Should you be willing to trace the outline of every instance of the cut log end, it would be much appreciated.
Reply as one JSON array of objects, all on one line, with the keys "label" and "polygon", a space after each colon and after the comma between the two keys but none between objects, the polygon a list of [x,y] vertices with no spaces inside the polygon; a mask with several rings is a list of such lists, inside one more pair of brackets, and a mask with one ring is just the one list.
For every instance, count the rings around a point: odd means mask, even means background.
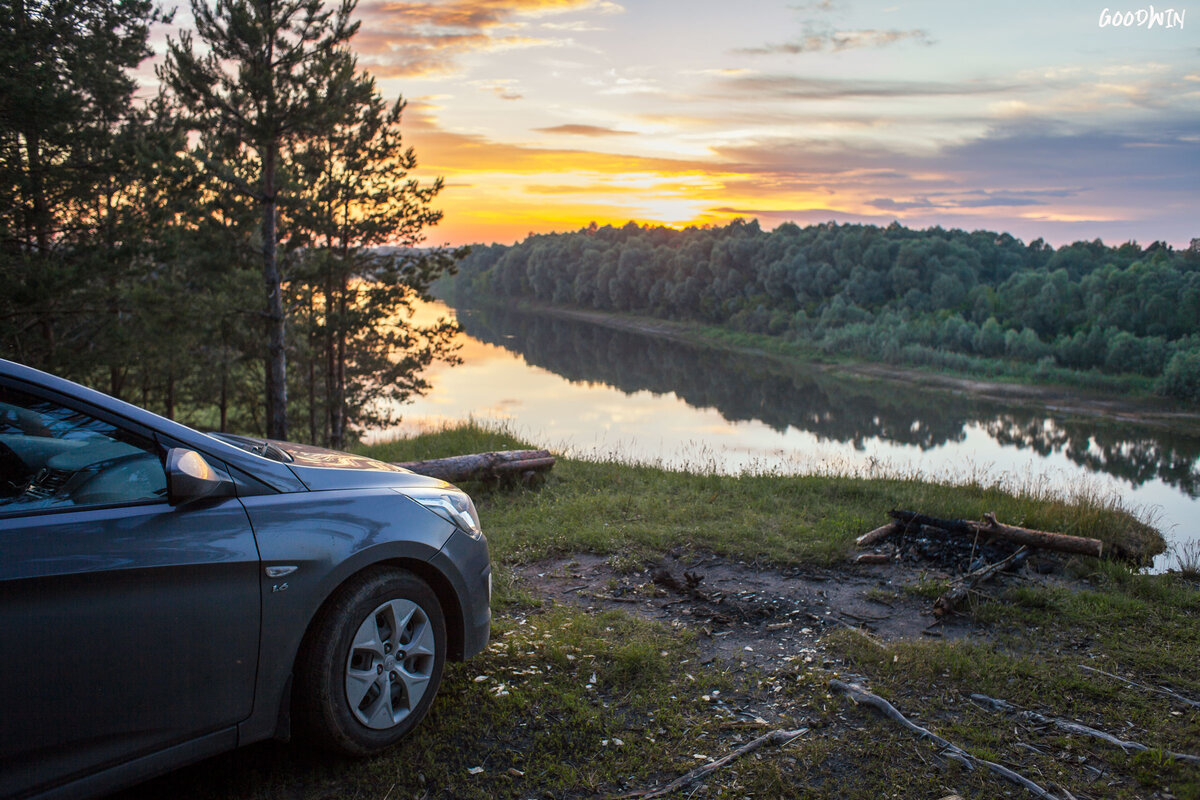
[{"label": "cut log end", "polygon": [[856,539],[856,546],[860,548],[871,546],[901,531],[903,526],[896,522],[890,522],[864,534]]}]

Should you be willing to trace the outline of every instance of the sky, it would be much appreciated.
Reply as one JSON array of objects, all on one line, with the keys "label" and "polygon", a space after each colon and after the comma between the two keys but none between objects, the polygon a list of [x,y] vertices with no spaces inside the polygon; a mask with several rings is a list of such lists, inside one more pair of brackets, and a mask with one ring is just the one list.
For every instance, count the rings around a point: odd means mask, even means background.
[{"label": "sky", "polygon": [[[1081,239],[1166,241],[1181,247],[1200,234],[1200,6],[1138,6],[1106,7],[1104,2],[1008,2],[821,0],[800,3],[783,0],[359,0],[361,29],[353,41],[360,65],[376,76],[385,96],[406,98],[405,138],[418,152],[420,178],[444,177],[443,221],[429,232],[428,244],[512,243],[533,232],[578,230],[589,223],[722,224],[736,217],[757,218],[767,230],[789,219],[801,225],[829,221],[998,230],[1058,245]],[[1115,12],[1130,12],[1131,27],[1101,24]]]}]

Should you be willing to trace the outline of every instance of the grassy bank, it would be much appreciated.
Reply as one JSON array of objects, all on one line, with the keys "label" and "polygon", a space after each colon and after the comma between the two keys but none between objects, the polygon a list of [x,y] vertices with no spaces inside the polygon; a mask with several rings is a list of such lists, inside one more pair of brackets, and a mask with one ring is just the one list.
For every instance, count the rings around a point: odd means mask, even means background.
[{"label": "grassy bank", "polygon": [[[1151,553],[1162,552],[1159,533],[1121,512],[1117,499],[1091,492],[1085,486],[1073,497],[1062,497],[1035,480],[1013,491],[979,483],[951,487],[918,479],[767,475],[740,477],[663,470],[650,466],[633,466],[617,461],[560,460],[554,469],[550,486],[542,492],[496,492],[483,494],[494,558],[505,563],[524,563],[556,555],[581,552],[620,553],[630,558],[651,557],[677,546],[734,558],[782,565],[804,563],[826,566],[843,560],[856,536],[886,522],[888,509],[913,509],[943,517],[979,519],[989,510],[1011,524],[1092,537]],[[369,447],[366,453],[386,461],[420,460],[464,453],[530,447],[505,433],[468,426]]]},{"label": "grassy bank", "polygon": [[[828,690],[830,678],[857,679],[913,718],[976,755],[1016,768],[1062,798],[1059,785],[1078,798],[1200,798],[1200,767],[1169,760],[1165,751],[1200,752],[1200,710],[1078,668],[1082,664],[1200,699],[1200,587],[1176,575],[1137,575],[1115,564],[1076,560],[1064,580],[1012,582],[977,600],[968,611],[977,634],[954,642],[924,637],[888,641],[850,626],[831,626],[814,647],[765,668],[743,660],[711,656],[711,632],[682,615],[669,625],[646,620],[631,605],[617,609],[548,595],[522,576],[553,555],[572,578],[576,554],[594,553],[628,584],[651,583],[643,568],[667,553],[821,571],[836,581],[854,536],[876,525],[892,506],[913,507],[944,516],[977,516],[984,510],[1028,525],[1106,538],[1154,535],[1119,509],[1092,496],[1064,500],[1031,491],[1014,495],[986,486],[947,487],[906,480],[700,475],[562,459],[539,491],[473,486],[499,577],[492,645],[470,663],[451,666],[431,715],[412,738],[380,759],[352,763],[280,744],[258,746],[193,767],[142,788],[135,796],[222,798],[571,798],[615,795],[667,782],[775,727],[806,731],[784,747],[766,747],[673,796],[680,798],[903,798],[1032,796],[981,769],[967,771],[871,711]],[[389,460],[410,460],[523,445],[505,434],[465,428],[369,448],[370,454]],[[1076,719],[1154,748],[1140,755],[985,710],[969,700],[979,692],[1048,714]],[[907,579],[871,590],[875,603],[922,602],[932,583],[916,571]],[[780,634],[761,629],[763,642]]]}]

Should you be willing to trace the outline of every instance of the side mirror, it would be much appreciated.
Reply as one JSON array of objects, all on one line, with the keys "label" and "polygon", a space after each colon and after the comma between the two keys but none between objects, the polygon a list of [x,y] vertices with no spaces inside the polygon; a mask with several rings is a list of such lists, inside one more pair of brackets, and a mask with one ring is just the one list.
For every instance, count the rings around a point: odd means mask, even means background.
[{"label": "side mirror", "polygon": [[232,481],[225,475],[212,467],[198,452],[182,448],[172,448],[167,454],[166,469],[168,500],[171,505],[180,505],[204,498],[230,496],[234,494]]}]

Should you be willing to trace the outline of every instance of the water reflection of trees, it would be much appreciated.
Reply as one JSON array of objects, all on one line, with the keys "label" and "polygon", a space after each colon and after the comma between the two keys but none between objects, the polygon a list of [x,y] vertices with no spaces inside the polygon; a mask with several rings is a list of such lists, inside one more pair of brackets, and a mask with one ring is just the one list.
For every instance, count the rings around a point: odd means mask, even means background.
[{"label": "water reflection of trees", "polygon": [[964,439],[968,426],[977,425],[998,442],[1032,450],[1043,457],[1058,452],[1091,471],[1107,473],[1137,485],[1156,477],[1194,497],[1200,494],[1200,438],[1158,430],[1129,428],[1094,420],[1048,419],[1044,413],[915,386],[847,378],[827,370],[795,368],[766,358],[710,349],[564,318],[499,308],[458,312],[463,331],[480,340],[520,354],[531,365],[542,367],[574,382],[607,384],[624,392],[673,393],[693,407],[715,407],[727,421],[759,421],[781,432],[791,426],[863,450],[867,441],[876,438],[926,449]]}]

